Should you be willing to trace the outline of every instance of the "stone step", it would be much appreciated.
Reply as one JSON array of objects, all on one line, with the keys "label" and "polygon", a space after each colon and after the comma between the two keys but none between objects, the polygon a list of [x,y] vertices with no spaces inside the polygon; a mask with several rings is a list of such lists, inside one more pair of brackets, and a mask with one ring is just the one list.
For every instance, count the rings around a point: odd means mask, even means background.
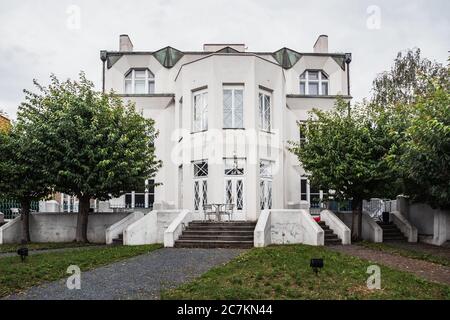
[{"label": "stone step", "polygon": [[186,230],[197,231],[250,231],[254,232],[255,227],[251,226],[220,226],[222,225],[214,226],[213,225],[203,226],[189,225],[186,229]]},{"label": "stone step", "polygon": [[252,222],[244,222],[246,221],[240,222],[208,222],[198,221],[194,221],[189,223],[189,226],[232,226],[230,227],[237,226],[242,226],[255,227],[256,225],[256,223]]},{"label": "stone step", "polygon": [[383,235],[383,241],[397,241],[395,240],[405,241],[407,240],[405,236],[401,234],[399,235],[391,235],[387,236]]},{"label": "stone step", "polygon": [[223,231],[211,230],[204,230],[198,231],[200,230],[194,230],[186,229],[183,233],[183,235],[189,235],[193,236],[200,235],[208,235],[229,236],[252,236],[254,235],[254,231],[243,231],[227,230]]},{"label": "stone step", "polygon": [[112,244],[115,245],[123,245],[123,239],[120,239],[116,238],[112,240]]},{"label": "stone step", "polygon": [[338,245],[342,244],[342,241],[339,239],[335,239],[331,240],[325,240],[325,246],[330,245]]},{"label": "stone step", "polygon": [[215,235],[188,235],[183,233],[180,237],[179,240],[192,240],[199,241],[210,240],[231,241],[253,241],[254,239],[253,235],[249,236],[239,236],[231,235],[233,236]]},{"label": "stone step", "polygon": [[325,237],[326,241],[328,239],[339,239],[337,235],[333,233],[334,234],[326,234]]},{"label": "stone step", "polygon": [[255,245],[253,241],[228,241],[206,240],[199,241],[189,240],[178,240],[174,242],[176,248],[251,248]]}]

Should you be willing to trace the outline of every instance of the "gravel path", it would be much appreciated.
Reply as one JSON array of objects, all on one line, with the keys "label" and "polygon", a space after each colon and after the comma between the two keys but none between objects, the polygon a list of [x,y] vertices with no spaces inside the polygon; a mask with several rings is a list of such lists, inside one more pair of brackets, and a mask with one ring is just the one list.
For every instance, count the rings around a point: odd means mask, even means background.
[{"label": "gravel path", "polygon": [[442,246],[436,246],[428,244],[422,243],[397,242],[389,242],[388,245],[392,247],[414,251],[420,253],[428,254],[442,257],[450,261],[450,248],[447,243]]},{"label": "gravel path", "polygon": [[240,249],[173,249],[165,248],[123,261],[89,271],[81,273],[81,290],[68,290],[66,286],[66,279],[34,287],[21,294],[6,297],[6,299],[47,300],[124,300],[128,299],[139,300],[148,300],[159,299],[161,289],[174,288],[199,276],[213,267],[227,262],[245,251]]},{"label": "gravel path", "polygon": [[450,268],[444,266],[421,260],[409,258],[376,250],[371,249],[356,245],[349,245],[345,246],[337,246],[329,247],[330,249],[361,258],[397,269],[401,271],[410,272],[418,276],[434,282],[450,285]]}]

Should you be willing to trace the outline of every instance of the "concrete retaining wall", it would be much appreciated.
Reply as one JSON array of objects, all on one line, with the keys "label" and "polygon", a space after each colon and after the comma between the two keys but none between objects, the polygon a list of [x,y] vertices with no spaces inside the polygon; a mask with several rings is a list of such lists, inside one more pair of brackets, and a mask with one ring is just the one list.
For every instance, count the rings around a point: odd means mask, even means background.
[{"label": "concrete retaining wall", "polygon": [[[75,240],[76,235],[77,213],[34,213],[30,215],[30,234],[32,242],[40,243],[55,242],[71,242]],[[105,243],[105,233],[107,228],[126,217],[130,213],[94,213],[89,215],[88,230],[88,240],[93,243]],[[0,243],[19,243],[21,239],[21,222],[20,217],[18,217],[0,228]]]}]

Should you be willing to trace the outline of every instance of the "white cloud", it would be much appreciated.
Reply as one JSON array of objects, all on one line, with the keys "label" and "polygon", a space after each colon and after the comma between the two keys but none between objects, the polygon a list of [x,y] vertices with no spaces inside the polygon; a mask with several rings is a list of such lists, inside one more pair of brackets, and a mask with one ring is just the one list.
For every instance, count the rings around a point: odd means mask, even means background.
[{"label": "white cloud", "polygon": [[[425,1],[401,0],[397,1],[335,0],[310,2],[294,0],[277,1],[273,0],[228,0],[212,1],[138,0],[128,1],[72,0],[22,0],[0,3],[0,107],[14,117],[18,105],[23,98],[22,89],[32,87],[32,79],[36,78],[45,83],[52,72],[63,78],[67,77],[76,78],[79,71],[83,70],[100,88],[101,68],[98,52],[102,49],[115,50],[118,46],[118,35],[124,33],[129,34],[137,50],[156,50],[169,44],[181,50],[200,50],[203,43],[212,42],[243,42],[253,51],[274,51],[285,46],[300,51],[308,52],[319,34],[329,34],[330,50],[337,52],[352,52],[354,56],[352,64],[352,89],[356,101],[368,96],[372,81],[376,74],[389,68],[398,51],[414,47],[420,47],[424,55],[431,59],[445,63],[448,55],[450,32],[448,15],[450,2],[443,0]],[[371,4],[381,8],[381,29],[371,31],[366,27],[367,9]],[[80,7],[80,29],[67,28],[68,13],[67,8],[73,5]]]}]

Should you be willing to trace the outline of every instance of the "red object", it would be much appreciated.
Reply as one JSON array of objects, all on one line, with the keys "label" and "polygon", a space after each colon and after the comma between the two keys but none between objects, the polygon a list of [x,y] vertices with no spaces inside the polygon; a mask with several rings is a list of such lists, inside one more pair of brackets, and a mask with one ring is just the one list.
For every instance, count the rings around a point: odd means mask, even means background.
[{"label": "red object", "polygon": [[317,217],[313,217],[313,218],[316,222],[320,222],[321,221],[320,216],[315,216]]}]

